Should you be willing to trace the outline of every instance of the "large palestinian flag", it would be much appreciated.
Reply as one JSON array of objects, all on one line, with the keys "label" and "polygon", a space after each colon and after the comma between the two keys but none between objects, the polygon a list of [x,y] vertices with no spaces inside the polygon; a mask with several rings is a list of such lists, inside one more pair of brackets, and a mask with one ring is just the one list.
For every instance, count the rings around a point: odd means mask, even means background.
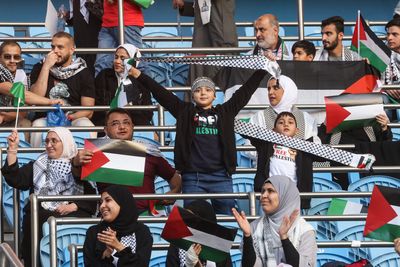
[{"label": "large palestinian flag", "polygon": [[144,171],[146,155],[146,150],[144,146],[135,142],[123,140],[107,139],[89,139],[85,141],[84,148],[94,152],[91,162],[82,166],[81,179],[104,183],[119,184],[133,186],[143,186]]},{"label": "large palestinian flag", "polygon": [[[377,75],[376,70],[364,61],[344,62],[314,61],[316,62],[290,61],[278,61],[283,74],[293,79],[299,89],[298,98],[298,104],[324,104],[324,96],[338,95],[342,93],[369,93],[373,91],[376,86]],[[225,92],[225,101],[229,100],[234,92],[250,77],[254,70],[235,68],[222,68],[214,78],[215,83]],[[268,74],[260,84],[260,86],[249,101],[248,105],[262,105],[269,104],[267,88]],[[325,118],[325,113],[313,111],[318,123],[322,123]],[[247,118],[256,111],[245,110],[240,112],[239,118]]]},{"label": "large palestinian flag", "polygon": [[384,114],[382,93],[374,93],[372,94],[346,94],[335,96],[325,97],[326,113],[326,127],[327,133],[343,131],[356,128],[361,128],[368,125],[372,126],[376,124],[376,120],[375,117],[380,114]]},{"label": "large palestinian flag", "polygon": [[391,50],[386,46],[382,40],[378,38],[374,32],[370,29],[361,15],[360,15],[357,20],[352,39],[351,50],[358,52],[359,51],[361,57],[369,59],[371,65],[375,67],[380,72],[384,72],[387,66],[390,62]]},{"label": "large palestinian flag", "polygon": [[169,216],[162,233],[161,237],[178,247],[187,251],[193,243],[201,244],[202,248],[201,252],[199,256],[202,260],[209,260],[215,262],[219,262],[225,260],[230,254],[230,250],[236,235],[237,229],[230,229],[204,219],[178,206],[174,206]]},{"label": "large palestinian flag", "polygon": [[400,189],[396,188],[375,185],[372,194],[364,231],[364,236],[380,240],[392,242],[396,238],[400,237]]}]

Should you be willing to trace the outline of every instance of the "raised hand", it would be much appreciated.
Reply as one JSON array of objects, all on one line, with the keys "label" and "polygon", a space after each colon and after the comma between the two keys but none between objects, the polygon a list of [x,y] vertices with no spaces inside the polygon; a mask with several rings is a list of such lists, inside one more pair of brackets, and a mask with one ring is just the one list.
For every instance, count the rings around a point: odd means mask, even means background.
[{"label": "raised hand", "polygon": [[49,69],[55,65],[58,59],[58,58],[57,54],[53,51],[50,51],[46,56],[45,61],[44,59],[43,67],[47,67]]},{"label": "raised hand", "polygon": [[239,226],[242,230],[244,235],[247,237],[251,236],[251,228],[250,224],[247,219],[245,214],[242,210],[240,214],[235,208],[232,208],[232,212]]},{"label": "raised hand", "polygon": [[102,232],[97,234],[97,237],[99,241],[103,243],[108,247],[112,249],[114,249],[118,252],[122,251],[125,247],[124,245],[119,242],[116,235],[118,233],[110,228],[106,228],[108,229],[102,231]]},{"label": "raised hand", "polygon": [[289,230],[295,221],[299,214],[299,209],[295,209],[290,215],[288,218],[288,216],[284,216],[281,225],[279,229],[279,233],[281,240],[287,239],[288,238],[287,234]]},{"label": "raised hand", "polygon": [[386,131],[387,130],[387,126],[390,121],[386,114],[380,114],[376,116],[376,121],[380,124],[382,131]]},{"label": "raised hand", "polygon": [[70,203],[72,204],[62,204],[57,207],[56,210],[59,214],[63,216],[78,210],[78,208],[76,204],[74,203]]},{"label": "raised hand", "polygon": [[19,138],[18,133],[16,129],[13,129],[11,134],[9,135],[7,139],[8,145],[8,150],[13,151],[17,151],[19,143]]},{"label": "raised hand", "polygon": [[133,78],[138,78],[140,76],[141,72],[141,71],[136,68],[133,66],[132,66],[129,71],[128,73],[129,75],[135,77]]},{"label": "raised hand", "polygon": [[81,149],[76,156],[72,159],[73,161],[73,166],[79,166],[90,163],[92,159],[94,153],[93,152],[93,151],[85,149]]},{"label": "raised hand", "polygon": [[183,7],[184,5],[184,1],[182,0],[173,0],[172,3],[174,9],[180,8],[179,9]]}]

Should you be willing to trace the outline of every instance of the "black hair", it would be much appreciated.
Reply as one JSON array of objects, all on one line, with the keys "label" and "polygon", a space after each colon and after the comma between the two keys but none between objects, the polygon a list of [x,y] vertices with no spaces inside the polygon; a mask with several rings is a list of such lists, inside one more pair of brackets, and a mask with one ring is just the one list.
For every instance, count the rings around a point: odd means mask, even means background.
[{"label": "black hair", "polygon": [[275,118],[274,127],[276,127],[276,125],[279,119],[283,117],[287,117],[286,116],[294,119],[296,126],[297,128],[297,121],[293,113],[284,111],[285,112],[282,112],[278,114],[276,120]]},{"label": "black hair", "polygon": [[3,53],[4,48],[7,46],[14,46],[18,47],[20,51],[22,50],[20,45],[16,42],[12,40],[7,40],[3,42],[0,46],[0,55],[4,54]]},{"label": "black hair", "polygon": [[122,108],[115,108],[110,110],[106,113],[105,120],[106,125],[108,121],[110,116],[111,116],[111,114],[115,113],[122,114],[126,114],[132,121],[133,123],[133,120],[129,113],[128,112],[128,111]]},{"label": "black hair", "polygon": [[333,24],[335,25],[337,33],[344,32],[344,20],[342,17],[338,16],[334,16],[321,21],[321,28],[323,28],[328,25]]},{"label": "black hair", "polygon": [[311,55],[314,57],[316,53],[316,49],[313,43],[309,41],[305,40],[300,40],[293,44],[292,49],[292,54],[294,54],[296,48],[302,48],[305,52],[307,55]]},{"label": "black hair", "polygon": [[388,28],[389,28],[393,26],[395,26],[400,27],[400,17],[396,17],[394,18],[388,22],[385,26],[385,29],[387,32]]}]

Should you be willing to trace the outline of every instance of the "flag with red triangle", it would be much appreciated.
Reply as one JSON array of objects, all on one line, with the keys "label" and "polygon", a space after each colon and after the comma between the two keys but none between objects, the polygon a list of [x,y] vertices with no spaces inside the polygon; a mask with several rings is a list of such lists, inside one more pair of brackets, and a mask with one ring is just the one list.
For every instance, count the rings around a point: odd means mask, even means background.
[{"label": "flag with red triangle", "polygon": [[381,186],[375,185],[372,194],[364,230],[364,236],[384,241],[394,242],[392,241],[400,236],[400,189],[391,187]]},{"label": "flag with red triangle", "polygon": [[133,186],[143,186],[144,171],[146,156],[146,148],[142,145],[132,141],[111,139],[87,139],[85,141],[84,148],[94,152],[91,162],[82,166],[81,179],[105,183],[126,185]]},{"label": "flag with red triangle", "polygon": [[177,247],[186,250],[188,250],[192,244],[196,243],[201,244],[202,248],[199,258],[203,260],[207,260],[218,263],[224,260],[230,255],[230,251],[238,229],[233,229],[225,227],[213,222],[204,219],[178,206],[174,206],[168,218],[162,233],[161,237],[173,244]]},{"label": "flag with red triangle", "polygon": [[327,133],[343,131],[351,129],[360,128],[370,125],[372,126],[377,124],[375,117],[380,114],[384,114],[383,103],[383,96],[379,93],[372,93],[370,94],[344,94],[336,96],[325,97],[326,115],[326,129]]},{"label": "flag with red triangle", "polygon": [[385,44],[382,40],[378,38],[374,32],[369,27],[361,15],[360,15],[357,20],[352,39],[351,50],[357,52],[359,51],[361,57],[369,59],[370,64],[376,68],[380,72],[385,72],[386,68],[390,62],[391,51]]}]

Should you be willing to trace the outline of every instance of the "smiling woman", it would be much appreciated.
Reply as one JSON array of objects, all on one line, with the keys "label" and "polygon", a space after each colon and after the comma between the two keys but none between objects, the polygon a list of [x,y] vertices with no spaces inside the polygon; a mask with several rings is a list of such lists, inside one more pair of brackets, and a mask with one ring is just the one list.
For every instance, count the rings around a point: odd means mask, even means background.
[{"label": "smiling woman", "polygon": [[[67,128],[58,127],[50,130],[46,137],[46,152],[43,153],[34,161],[19,167],[17,155],[19,140],[18,133],[15,129],[8,138],[7,159],[2,169],[2,173],[6,181],[10,186],[21,190],[25,190],[29,189],[31,193],[39,195],[66,195],[95,194],[95,189],[88,183],[82,183],[79,178],[74,176],[71,169],[71,160],[77,153],[77,148],[71,133]],[[75,202],[42,202],[39,208],[39,236],[42,236],[42,229],[41,225],[51,216],[58,217],[66,216],[79,217],[89,217],[94,214],[96,207],[95,202],[77,201]],[[30,205],[28,202],[24,208],[23,226],[22,253],[25,266],[31,266],[31,244]]]},{"label": "smiling woman", "polygon": [[264,213],[261,217],[250,224],[247,220],[244,212],[239,213],[233,208],[233,214],[244,234],[243,247],[242,266],[275,266],[281,263],[289,264],[294,267],[303,266],[315,266],[317,249],[315,235],[315,230],[303,218],[299,217],[300,201],[299,192],[295,184],[289,177],[276,175],[267,179],[263,184],[260,201]]},{"label": "smiling woman", "polygon": [[125,186],[113,185],[104,190],[101,196],[100,212],[102,217],[102,222],[89,228],[86,234],[86,239],[84,245],[84,262],[86,267],[95,266],[148,266],[150,259],[153,240],[148,227],[138,221],[138,213],[135,200],[129,190]]}]

